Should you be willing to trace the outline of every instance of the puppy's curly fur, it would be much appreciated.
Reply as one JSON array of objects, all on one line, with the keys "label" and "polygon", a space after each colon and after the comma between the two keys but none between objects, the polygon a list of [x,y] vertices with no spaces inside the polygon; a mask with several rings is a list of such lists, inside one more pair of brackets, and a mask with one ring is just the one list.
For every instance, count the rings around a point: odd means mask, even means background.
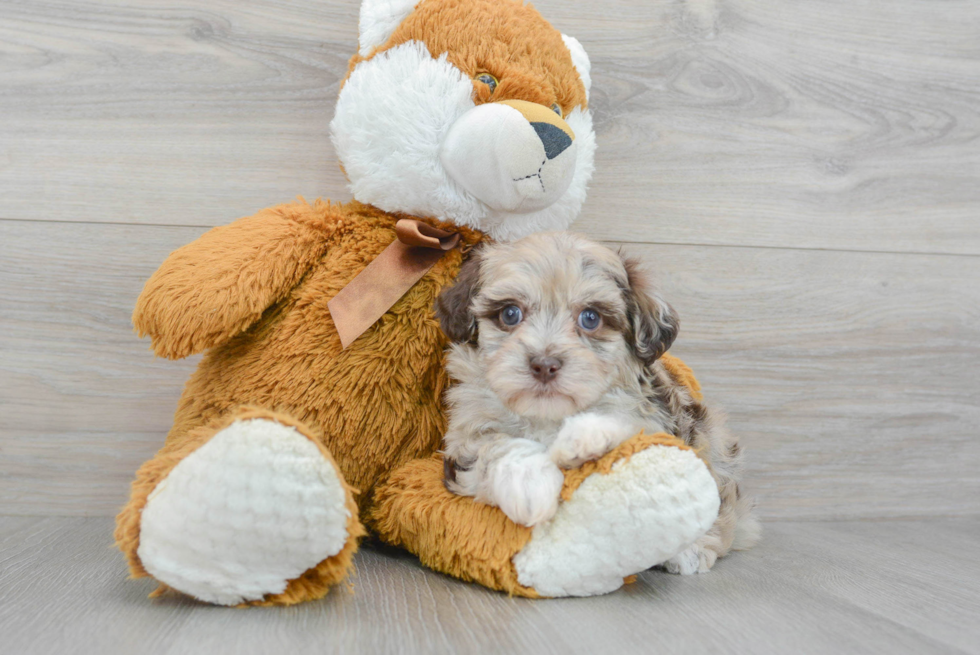
[{"label": "puppy's curly fur", "polygon": [[560,468],[573,468],[606,453],[641,430],[674,434],[703,455],[718,485],[722,503],[716,524],[694,545],[663,565],[672,573],[706,571],[733,548],[748,547],[757,539],[758,526],[738,485],[740,453],[738,442],[724,427],[722,418],[693,398],[686,386],[675,381],[659,359],[676,338],[679,322],[672,308],[653,292],[638,262],[579,236],[563,233],[540,233],[513,243],[489,246],[473,254],[453,286],[440,295],[435,308],[444,330],[453,341],[448,359],[449,374],[458,382],[447,394],[451,419],[445,439],[446,485],[452,491],[500,507],[513,521],[530,526],[549,519],[556,511],[563,478]]}]

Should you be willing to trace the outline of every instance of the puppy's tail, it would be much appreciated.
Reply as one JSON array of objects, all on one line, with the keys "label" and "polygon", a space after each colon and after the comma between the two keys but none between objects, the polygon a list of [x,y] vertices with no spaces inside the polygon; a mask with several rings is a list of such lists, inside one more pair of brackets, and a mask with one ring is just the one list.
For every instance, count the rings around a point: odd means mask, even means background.
[{"label": "puppy's tail", "polygon": [[743,497],[738,500],[736,507],[736,522],[732,550],[746,550],[752,548],[760,541],[762,534],[762,526],[752,511],[755,503],[749,498]]}]

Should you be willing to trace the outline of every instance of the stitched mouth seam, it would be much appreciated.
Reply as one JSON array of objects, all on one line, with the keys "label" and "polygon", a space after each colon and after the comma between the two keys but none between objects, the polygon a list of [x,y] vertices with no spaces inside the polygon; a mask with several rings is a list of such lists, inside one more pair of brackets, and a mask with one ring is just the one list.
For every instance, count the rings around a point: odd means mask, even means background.
[{"label": "stitched mouth seam", "polygon": [[543,182],[543,178],[541,176],[541,172],[544,166],[547,162],[547,157],[542,163],[537,172],[532,174],[527,175],[522,177],[515,178],[511,181],[522,181],[533,177],[537,177],[541,186],[543,192],[546,192],[545,186]]}]

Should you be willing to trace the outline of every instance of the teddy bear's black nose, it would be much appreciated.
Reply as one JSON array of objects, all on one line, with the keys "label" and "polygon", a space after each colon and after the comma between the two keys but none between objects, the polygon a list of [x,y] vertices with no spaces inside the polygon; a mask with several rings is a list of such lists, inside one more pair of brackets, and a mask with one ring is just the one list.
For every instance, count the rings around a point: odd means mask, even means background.
[{"label": "teddy bear's black nose", "polygon": [[573,141],[569,135],[563,130],[555,125],[544,122],[531,122],[531,125],[537,133],[545,148],[546,155],[549,160],[554,158],[570,147]]},{"label": "teddy bear's black nose", "polygon": [[532,373],[535,378],[542,382],[549,382],[555,378],[562,365],[561,360],[553,357],[535,357],[530,360],[529,365]]}]

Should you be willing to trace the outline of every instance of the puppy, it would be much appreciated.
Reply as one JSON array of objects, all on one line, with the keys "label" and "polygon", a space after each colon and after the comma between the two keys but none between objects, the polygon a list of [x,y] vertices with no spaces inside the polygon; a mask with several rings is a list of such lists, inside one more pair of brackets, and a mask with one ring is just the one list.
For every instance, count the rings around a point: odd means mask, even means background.
[{"label": "puppy", "polygon": [[687,388],[674,379],[659,360],[677,336],[678,320],[673,310],[652,291],[636,262],[574,234],[541,232],[510,244],[491,245],[473,253],[453,286],[442,293],[436,301],[436,316],[453,343],[448,354],[448,370],[457,383],[446,393],[451,416],[443,448],[447,489],[499,507],[512,520],[528,527],[550,519],[557,511],[564,470],[600,457],[639,432],[674,434],[703,455],[717,483],[722,502],[716,524],[694,545],[663,565],[677,574],[706,571],[731,549],[753,545],[759,527],[738,487],[739,447],[718,416],[693,399]]}]

